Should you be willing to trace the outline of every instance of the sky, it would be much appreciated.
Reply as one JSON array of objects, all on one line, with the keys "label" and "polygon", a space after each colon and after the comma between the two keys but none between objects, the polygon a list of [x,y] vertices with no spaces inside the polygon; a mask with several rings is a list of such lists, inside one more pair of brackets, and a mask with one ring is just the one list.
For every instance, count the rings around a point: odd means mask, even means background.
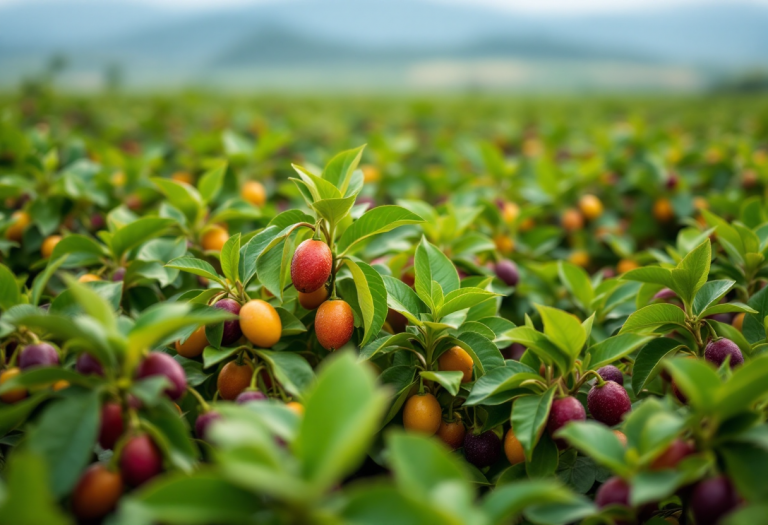
[{"label": "sky", "polygon": [[[432,0],[464,4],[474,4],[481,3],[492,6],[516,11],[537,12],[545,12],[600,13],[627,10],[650,9],[686,4],[699,4],[712,3],[712,0],[558,0]],[[268,1],[287,1],[285,0],[132,0],[173,9],[186,10],[195,10],[218,9],[229,6],[239,6]],[[748,3],[768,5],[768,0],[720,0],[719,3],[724,4],[731,2]],[[29,0],[0,0],[0,6],[31,1]],[[98,0],[103,4],[124,2],[127,0]],[[73,0],[43,0],[49,2],[64,2]],[[382,1],[380,0],[360,0],[364,1]]]}]

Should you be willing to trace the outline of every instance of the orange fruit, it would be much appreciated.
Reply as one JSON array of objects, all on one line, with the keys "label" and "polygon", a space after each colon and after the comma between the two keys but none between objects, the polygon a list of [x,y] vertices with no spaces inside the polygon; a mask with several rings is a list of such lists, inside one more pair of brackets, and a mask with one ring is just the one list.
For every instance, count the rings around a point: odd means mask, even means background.
[{"label": "orange fruit", "polygon": [[64,380],[60,380],[56,382],[52,385],[52,389],[55,391],[59,391],[67,388],[71,385],[68,381]]},{"label": "orange fruit", "polygon": [[[17,389],[13,389],[0,395],[0,399],[5,403],[11,404],[23,400],[27,395],[27,391],[22,388]],[[14,377],[18,376],[21,372],[20,368],[14,367],[3,371],[0,375],[0,385]]]},{"label": "orange fruit", "polygon": [[318,309],[315,318],[314,328],[318,342],[327,350],[335,350],[340,348],[346,344],[351,338],[354,328],[354,318],[352,310],[348,303],[342,300],[337,299],[323,302]]},{"label": "orange fruit", "polygon": [[231,361],[222,368],[217,379],[217,387],[221,398],[227,400],[234,400],[238,395],[249,387],[253,373],[253,369],[249,363],[245,362],[239,366],[236,361]]},{"label": "orange fruit", "polygon": [[220,251],[229,238],[228,232],[220,226],[213,226],[207,227],[201,238],[201,245],[204,251]]},{"label": "orange fruit", "polygon": [[106,466],[97,463],[91,466],[83,473],[72,494],[72,512],[81,520],[95,520],[105,516],[114,510],[123,492],[123,481],[119,472],[112,472]]},{"label": "orange fruit", "polygon": [[674,217],[674,210],[670,201],[666,198],[661,198],[657,199],[654,203],[652,212],[657,221],[665,223],[671,221]]},{"label": "orange fruit", "polygon": [[282,324],[278,313],[270,304],[262,300],[252,300],[243,305],[240,311],[240,326],[243,333],[250,342],[261,348],[270,348],[276,344],[280,339],[282,330]]},{"label": "orange fruit", "polygon": [[241,196],[245,201],[257,206],[263,206],[266,202],[267,196],[265,187],[260,182],[254,181],[248,181],[241,187]]},{"label": "orange fruit", "polygon": [[90,273],[87,273],[82,275],[78,278],[78,282],[85,283],[99,281],[103,280],[98,276],[94,274]]},{"label": "orange fruit", "polygon": [[416,432],[433,435],[438,431],[442,421],[442,410],[440,405],[436,398],[430,393],[420,395],[415,395],[409,398],[406,402],[403,411],[403,424],[405,429]]},{"label": "orange fruit", "polygon": [[459,371],[463,373],[462,382],[463,384],[472,380],[473,360],[469,354],[464,349],[459,346],[454,346],[442,354],[438,359],[438,363],[440,371]]},{"label": "orange fruit", "polygon": [[626,435],[622,432],[618,430],[613,430],[614,434],[625,448],[627,445],[627,439]]},{"label": "orange fruit", "polygon": [[57,244],[61,241],[62,237],[58,235],[51,235],[44,240],[41,246],[41,254],[43,258],[48,258],[51,256],[54,249]]},{"label": "orange fruit", "polygon": [[295,412],[297,414],[301,416],[304,414],[305,410],[304,406],[300,403],[295,401],[288,402],[285,406]]},{"label": "orange fruit", "polygon": [[188,172],[184,171],[177,171],[171,175],[171,179],[177,182],[184,183],[190,185],[194,185],[194,179],[192,175]]},{"label": "orange fruit", "polygon": [[22,240],[24,231],[31,221],[31,218],[29,214],[23,211],[15,211],[10,218],[15,219],[7,229],[5,234],[7,239],[18,242]]},{"label": "orange fruit", "polygon": [[535,227],[535,222],[532,217],[527,217],[520,223],[519,228],[520,231],[523,232],[529,231]]},{"label": "orange fruit", "polygon": [[505,454],[510,463],[514,465],[525,461],[525,456],[523,448],[517,437],[515,435],[511,427],[507,432],[504,441],[504,448]]},{"label": "orange fruit", "polygon": [[505,255],[512,253],[515,247],[515,242],[510,236],[499,234],[493,237],[494,242],[498,251]]},{"label": "orange fruit", "polygon": [[379,169],[375,166],[371,165],[363,165],[360,169],[362,170],[364,178],[364,183],[371,183],[378,182],[381,177]]},{"label": "orange fruit", "polygon": [[119,171],[111,174],[111,184],[119,187],[125,185],[127,179],[123,171]]},{"label": "orange fruit", "polygon": [[328,297],[328,290],[326,286],[322,286],[313,292],[308,293],[298,292],[298,300],[300,304],[304,309],[311,310],[318,308]]},{"label": "orange fruit", "polygon": [[520,214],[520,209],[518,205],[514,203],[510,202],[504,202],[502,209],[502,216],[504,221],[509,224],[516,221]]},{"label": "orange fruit", "polygon": [[745,317],[746,314],[742,312],[742,313],[737,314],[734,318],[732,322],[732,326],[741,332],[742,330],[743,324]]},{"label": "orange fruit", "polygon": [[590,220],[594,220],[600,217],[603,212],[603,205],[599,198],[590,194],[585,194],[579,201],[579,208],[584,217]]},{"label": "orange fruit", "polygon": [[584,218],[578,210],[571,208],[564,210],[561,220],[561,224],[564,229],[569,232],[573,232],[582,229],[584,225]]},{"label": "orange fruit", "polygon": [[436,435],[453,450],[455,450],[462,446],[466,431],[464,424],[459,420],[451,422],[441,421],[440,427],[438,429]]},{"label": "orange fruit", "polygon": [[629,259],[621,259],[617,265],[617,271],[619,274],[623,274],[635,269],[639,268],[640,266],[636,261]]},{"label": "orange fruit", "polygon": [[590,256],[586,251],[582,250],[575,250],[568,256],[568,261],[575,265],[579,266],[584,267],[588,266],[590,262]]},{"label": "orange fruit", "polygon": [[201,355],[204,349],[208,344],[207,338],[205,332],[205,327],[202,326],[195,330],[182,344],[179,340],[175,342],[175,349],[178,354],[186,358],[193,358]]}]

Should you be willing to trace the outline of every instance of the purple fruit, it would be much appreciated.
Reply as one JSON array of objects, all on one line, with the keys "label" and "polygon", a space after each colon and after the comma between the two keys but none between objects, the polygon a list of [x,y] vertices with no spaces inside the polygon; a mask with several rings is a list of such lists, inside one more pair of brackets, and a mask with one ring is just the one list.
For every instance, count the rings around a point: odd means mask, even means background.
[{"label": "purple fruit", "polygon": [[599,488],[596,493],[595,499],[595,503],[600,509],[609,505],[620,505],[629,507],[630,493],[630,488],[626,481],[619,477],[612,477],[604,482]]},{"label": "purple fruit", "polygon": [[497,277],[509,286],[516,286],[519,281],[519,271],[517,266],[512,260],[504,259],[495,264],[495,272]]},{"label": "purple fruit", "polygon": [[256,390],[247,390],[242,392],[236,397],[235,402],[238,404],[245,404],[249,402],[256,401],[262,401],[267,399],[267,396],[260,391]]},{"label": "purple fruit", "polygon": [[105,225],[105,221],[104,216],[98,213],[96,213],[91,216],[91,226],[92,230],[101,230]]},{"label": "purple fruit", "polygon": [[505,359],[515,360],[519,361],[522,356],[525,352],[527,350],[526,347],[519,343],[514,343],[500,351]]},{"label": "purple fruit", "polygon": [[75,368],[78,373],[85,375],[93,375],[104,376],[104,370],[102,365],[95,357],[88,353],[81,353],[77,359]]},{"label": "purple fruit", "polygon": [[120,458],[120,468],[123,478],[128,485],[135,486],[141,485],[161,472],[163,467],[163,457],[161,451],[150,437],[144,433],[133,437],[128,440],[122,450]]},{"label": "purple fruit", "polygon": [[126,269],[122,267],[120,267],[113,272],[112,277],[112,281],[115,282],[120,282],[124,280],[125,272],[126,274]]},{"label": "purple fruit", "polygon": [[[225,321],[224,324],[223,334],[221,344],[224,346],[228,346],[238,341],[242,336],[242,331],[240,327],[239,319],[229,321]],[[241,305],[236,301],[230,298],[226,298],[215,303],[214,307],[224,310],[236,315],[239,315]]]},{"label": "purple fruit", "polygon": [[210,426],[213,422],[221,419],[221,415],[217,412],[213,411],[210,411],[199,415],[195,423],[195,431],[196,435],[199,439],[206,440],[206,433]]},{"label": "purple fruit", "polygon": [[668,301],[670,299],[677,298],[677,294],[669,288],[664,288],[656,293],[653,297],[654,300]]},{"label": "purple fruit", "polygon": [[[565,397],[560,399],[556,399],[552,404],[548,421],[547,426],[550,436],[554,436],[555,432],[571,421],[584,421],[586,418],[586,412],[582,404],[574,397]],[[556,440],[557,444],[563,449],[567,444],[561,440]]]},{"label": "purple fruit", "polygon": [[164,393],[173,400],[177,400],[181,398],[186,389],[187,383],[185,373],[181,365],[169,355],[161,352],[151,352],[139,366],[137,376],[140,379],[153,376],[162,375],[166,377],[172,385],[165,389]]},{"label": "purple fruit", "polygon": [[464,439],[463,447],[466,460],[470,463],[479,468],[483,468],[491,465],[499,458],[501,451],[501,440],[493,431],[489,430],[481,434],[477,435],[471,432],[467,433]]},{"label": "purple fruit", "polygon": [[611,365],[606,365],[597,370],[598,375],[605,381],[612,381],[620,385],[623,385],[624,379],[622,372],[615,366]]},{"label": "purple fruit", "polygon": [[621,422],[624,414],[631,410],[631,403],[628,395],[625,389],[620,385],[612,381],[606,381],[602,386],[596,385],[592,387],[588,395],[588,406],[590,413],[594,419],[609,426],[614,426]]},{"label": "purple fruit", "polygon": [[739,497],[730,481],[723,476],[717,476],[700,482],[695,488],[690,501],[691,509],[697,525],[714,525],[720,522],[721,518],[728,514],[739,505]]},{"label": "purple fruit", "polygon": [[60,362],[58,353],[54,347],[47,343],[38,343],[23,348],[19,356],[18,362],[20,370],[25,370],[37,367],[50,366],[57,366]]},{"label": "purple fruit", "polygon": [[706,317],[709,319],[726,324],[730,324],[733,320],[733,315],[729,313],[721,313],[719,314],[714,314]]},{"label": "purple fruit", "polygon": [[358,205],[367,204],[368,206],[367,210],[368,209],[372,209],[376,207],[376,202],[374,198],[369,196],[361,196],[356,199],[356,204]]},{"label": "purple fruit", "polygon": [[672,190],[676,188],[679,182],[679,178],[676,173],[673,172],[668,175],[666,182],[666,188]]},{"label": "purple fruit", "polygon": [[727,357],[730,356],[730,367],[734,368],[739,365],[743,364],[744,360],[742,353],[738,346],[732,341],[726,338],[710,341],[706,346],[704,355],[706,360],[720,367]]}]

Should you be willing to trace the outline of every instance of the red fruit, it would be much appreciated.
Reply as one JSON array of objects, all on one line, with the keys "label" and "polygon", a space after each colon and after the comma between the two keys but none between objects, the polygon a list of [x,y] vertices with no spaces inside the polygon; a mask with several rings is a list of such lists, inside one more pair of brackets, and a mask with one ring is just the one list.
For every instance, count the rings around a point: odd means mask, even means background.
[{"label": "red fruit", "polygon": [[[584,421],[586,418],[586,412],[582,404],[574,397],[566,397],[553,401],[547,425],[550,436],[554,437],[554,433],[571,421]],[[556,442],[560,448],[565,448],[566,443],[558,438]]]},{"label": "red fruit", "polygon": [[605,381],[612,381],[618,384],[623,386],[624,378],[622,372],[616,367],[612,365],[606,365],[597,370],[598,375]]},{"label": "red fruit", "polygon": [[163,392],[174,401],[180,399],[185,392],[187,385],[186,375],[181,365],[169,355],[161,352],[151,352],[139,366],[137,376],[140,379],[152,376],[163,375],[170,381],[171,385]]},{"label": "red fruit", "polygon": [[630,492],[630,488],[626,481],[619,477],[612,477],[602,484],[596,492],[595,503],[600,509],[609,505],[620,505],[629,507]]},{"label": "red fruit", "polygon": [[594,419],[609,426],[613,426],[621,422],[625,413],[631,410],[631,402],[625,389],[620,385],[612,381],[606,381],[602,386],[594,385],[588,395],[588,406],[590,413]]},{"label": "red fruit", "polygon": [[27,346],[21,350],[18,361],[18,365],[21,370],[26,370],[37,367],[51,366],[55,366],[59,365],[59,357],[57,352],[54,347],[47,343],[40,343]]},{"label": "red fruit", "polygon": [[107,469],[103,464],[98,463],[91,466],[83,473],[72,494],[72,513],[81,520],[97,520],[105,516],[114,510],[123,492],[123,485],[122,478],[119,472],[113,472]]},{"label": "red fruit", "polygon": [[354,318],[351,307],[344,301],[339,299],[326,301],[318,308],[314,325],[317,338],[319,343],[327,350],[335,350],[345,345],[351,338],[354,328]]},{"label": "red fruit", "polygon": [[211,424],[215,421],[221,419],[221,415],[217,412],[213,411],[210,411],[199,415],[195,423],[195,433],[199,439],[206,440],[206,433]]},{"label": "red fruit", "polygon": [[692,444],[677,437],[668,447],[665,451],[654,460],[650,466],[651,470],[672,469],[676,467],[685,457],[695,452],[695,450]]},{"label": "red fruit", "polygon": [[706,346],[704,355],[706,360],[714,364],[718,367],[722,365],[726,358],[730,356],[729,364],[732,369],[739,365],[743,364],[744,360],[742,353],[738,346],[732,341],[726,338],[710,341]]},{"label": "red fruit", "polygon": [[158,474],[162,471],[163,463],[163,458],[159,448],[146,433],[132,437],[123,448],[120,460],[120,467],[124,478],[127,483],[132,486],[139,486]]},{"label": "red fruit", "polygon": [[291,261],[291,278],[294,286],[299,292],[308,293],[314,292],[324,285],[330,276],[332,268],[333,256],[329,246],[323,241],[309,239],[302,242],[297,248]]},{"label": "red fruit", "polygon": [[123,435],[124,429],[124,424],[122,414],[122,408],[119,403],[109,402],[103,405],[101,412],[101,416],[99,436],[99,443],[104,450],[113,449],[119,438]]},{"label": "red fruit", "polygon": [[104,369],[100,362],[93,356],[87,353],[81,353],[78,357],[76,363],[76,371],[84,375],[95,375],[104,376]]},{"label": "red fruit", "polygon": [[[242,336],[242,331],[240,327],[239,319],[224,322],[223,333],[221,344],[224,346],[228,346],[233,344],[239,340]],[[241,307],[237,301],[229,298],[225,298],[214,304],[214,307],[224,310],[236,315],[239,315]]]},{"label": "red fruit", "polygon": [[739,497],[730,481],[725,476],[718,476],[700,482],[695,488],[690,501],[691,509],[697,525],[714,525],[720,523],[721,518],[733,511],[739,504]]},{"label": "red fruit", "polygon": [[493,431],[489,430],[481,434],[477,435],[471,432],[466,434],[463,446],[465,458],[470,463],[479,468],[483,468],[489,466],[497,461],[501,453],[501,440]]},{"label": "red fruit", "polygon": [[234,401],[238,404],[245,404],[254,401],[262,401],[267,399],[267,396],[260,391],[256,390],[247,390],[240,393]]}]

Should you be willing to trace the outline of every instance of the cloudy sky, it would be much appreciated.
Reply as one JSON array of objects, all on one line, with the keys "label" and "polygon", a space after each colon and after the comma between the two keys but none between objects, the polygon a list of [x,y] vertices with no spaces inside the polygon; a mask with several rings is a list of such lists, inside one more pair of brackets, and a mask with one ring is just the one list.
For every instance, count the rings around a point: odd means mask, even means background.
[{"label": "cloudy sky", "polygon": [[[627,10],[648,9],[686,4],[699,4],[712,3],[712,0],[563,0],[432,0],[437,1],[470,4],[481,3],[502,8],[518,11],[526,11],[545,12],[550,11],[582,13],[595,12],[605,12]],[[268,1],[287,1],[285,0],[99,0],[100,4],[117,3],[124,3],[128,1],[142,2],[174,9],[186,10],[215,9],[227,6],[245,5]],[[732,2],[768,5],[768,0],[721,0],[717,3],[724,4]],[[0,0],[0,6],[24,2],[30,2],[30,0]],[[39,0],[46,2],[70,2],[73,0]],[[364,1],[380,1],[378,0],[360,0]]]}]

